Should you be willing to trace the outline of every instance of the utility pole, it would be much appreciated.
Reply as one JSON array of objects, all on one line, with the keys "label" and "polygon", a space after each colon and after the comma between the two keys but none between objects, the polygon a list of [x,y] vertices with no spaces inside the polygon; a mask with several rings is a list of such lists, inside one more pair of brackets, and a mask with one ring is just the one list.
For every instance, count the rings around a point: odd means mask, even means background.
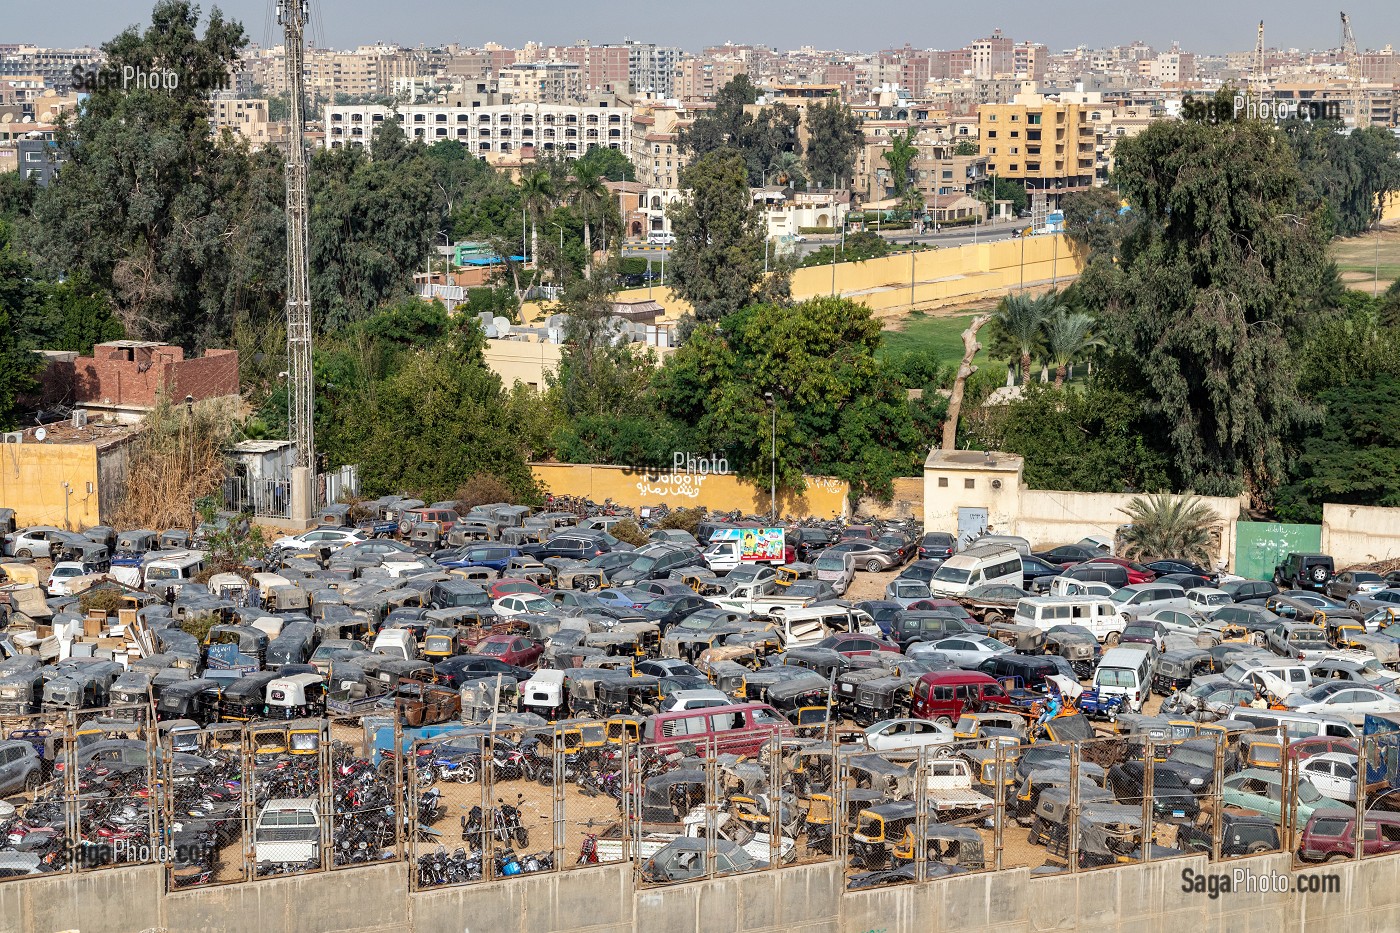
[{"label": "utility pole", "polygon": [[316,507],[315,492],[314,386],[312,364],[312,334],[309,290],[307,162],[304,137],[304,32],[310,0],[278,0],[278,19],[284,30],[286,77],[289,101],[289,140],[286,166],[287,290],[286,303],[290,402],[289,437],[294,446],[294,467],[307,473],[293,476],[293,518],[309,520]]},{"label": "utility pole", "polygon": [[771,441],[770,464],[770,521],[776,523],[776,399],[772,392],[765,392],[765,397],[771,407],[771,420],[770,437]]}]

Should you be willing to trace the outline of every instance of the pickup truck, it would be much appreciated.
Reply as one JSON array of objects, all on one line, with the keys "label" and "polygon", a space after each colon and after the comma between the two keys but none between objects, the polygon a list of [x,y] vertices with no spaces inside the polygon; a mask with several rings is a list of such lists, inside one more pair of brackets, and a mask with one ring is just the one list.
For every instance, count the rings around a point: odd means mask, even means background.
[{"label": "pickup truck", "polygon": [[972,772],[967,762],[959,758],[934,759],[927,763],[925,780],[927,805],[930,811],[946,814],[952,811],[965,811],[968,815],[991,810],[996,802],[990,797],[974,789]]},{"label": "pickup truck", "polygon": [[[711,597],[710,601],[721,608],[757,616],[772,616],[775,609],[806,608],[822,599],[835,598],[829,584],[818,581],[800,581],[789,586],[779,586],[770,579],[760,582],[746,583],[733,587],[725,596]],[[800,592],[794,593],[796,587]],[[807,593],[808,588],[814,591]]]},{"label": "pickup truck", "polygon": [[[649,858],[675,839],[684,837],[701,838],[705,837],[706,819],[705,807],[701,804],[689,812],[684,819],[681,833],[666,831],[653,824],[651,831],[644,826],[644,834],[632,844],[632,858],[639,861]],[[596,838],[596,853],[599,862],[616,862],[625,860],[626,852],[622,824],[613,824]],[[772,856],[770,833],[758,832],[751,835],[742,848],[754,858],[766,863]],[[735,820],[730,813],[722,811],[715,815],[717,822],[716,832],[723,838],[731,838],[730,830],[748,836],[735,826],[727,826]],[[780,863],[790,861],[794,856],[795,840],[783,835],[780,840],[778,854]]]}]

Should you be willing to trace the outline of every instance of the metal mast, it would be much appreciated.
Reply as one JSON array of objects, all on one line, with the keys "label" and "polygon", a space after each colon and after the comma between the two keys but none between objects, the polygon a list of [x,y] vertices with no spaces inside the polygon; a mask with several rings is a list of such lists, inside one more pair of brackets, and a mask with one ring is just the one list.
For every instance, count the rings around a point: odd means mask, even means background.
[{"label": "metal mast", "polygon": [[1258,25],[1256,43],[1253,60],[1251,78],[1252,89],[1256,98],[1261,98],[1267,83],[1264,77],[1264,22],[1262,19]]},{"label": "metal mast", "polygon": [[289,438],[295,446],[295,465],[315,471],[314,408],[311,313],[309,292],[307,162],[304,138],[304,29],[308,16],[309,0],[278,0],[278,20],[284,30],[285,52],[285,74],[289,100],[289,135],[286,167],[287,269],[287,317],[289,408]]},{"label": "metal mast", "polygon": [[1363,123],[1362,110],[1362,78],[1360,61],[1353,32],[1348,14],[1340,12],[1342,31],[1343,53],[1346,69],[1350,103],[1354,128],[1360,129],[1369,124],[1369,116]]}]

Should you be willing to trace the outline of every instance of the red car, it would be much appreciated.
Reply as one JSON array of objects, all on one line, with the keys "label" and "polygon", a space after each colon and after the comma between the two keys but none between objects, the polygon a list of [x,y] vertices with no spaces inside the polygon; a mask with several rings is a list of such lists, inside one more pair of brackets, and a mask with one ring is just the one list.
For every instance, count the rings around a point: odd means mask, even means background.
[{"label": "red car", "polygon": [[1092,564],[1113,564],[1123,567],[1127,570],[1129,584],[1152,582],[1156,577],[1155,572],[1140,564],[1121,558],[1107,556],[1092,559],[1083,563]]},{"label": "red car", "polygon": [[843,633],[830,635],[818,642],[815,647],[832,649],[845,656],[852,657],[872,654],[883,651],[900,653],[899,645],[884,639],[857,633]]},{"label": "red car", "polygon": [[940,598],[918,600],[910,604],[907,609],[911,611],[926,611],[941,610],[946,611],[950,615],[956,615],[969,621],[975,621],[973,618],[961,604],[953,600]]},{"label": "red car", "polygon": [[1338,737],[1318,736],[1289,741],[1288,756],[1301,762],[1316,755],[1334,752],[1355,756],[1358,752],[1356,740]]},{"label": "red car", "polygon": [[533,669],[544,650],[543,644],[527,637],[514,635],[498,634],[486,637],[474,647],[473,653],[496,658],[508,664]]},{"label": "red car", "polygon": [[507,595],[524,593],[537,595],[543,594],[544,590],[534,582],[520,578],[504,578],[493,582],[487,591],[493,601]]}]

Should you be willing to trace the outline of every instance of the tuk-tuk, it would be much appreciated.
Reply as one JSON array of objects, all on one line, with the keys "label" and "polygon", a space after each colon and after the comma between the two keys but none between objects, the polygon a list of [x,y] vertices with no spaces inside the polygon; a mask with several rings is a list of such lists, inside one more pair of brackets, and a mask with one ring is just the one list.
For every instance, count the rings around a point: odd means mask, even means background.
[{"label": "tuk-tuk", "polygon": [[40,580],[38,570],[36,566],[32,564],[15,562],[0,563],[0,582],[21,586],[27,586],[40,587]]},{"label": "tuk-tuk", "polygon": [[701,658],[701,663],[697,665],[706,675],[714,687],[741,702],[747,698],[746,687],[746,679],[751,670],[743,665],[732,660],[705,661]]},{"label": "tuk-tuk", "polygon": [[284,584],[269,587],[263,594],[264,607],[274,612],[306,612],[309,608],[310,602],[307,590],[299,583],[288,582]]},{"label": "tuk-tuk", "polygon": [[[1068,800],[1067,790],[1072,782],[1067,760],[1061,763],[1032,770],[1021,781],[1013,802],[1007,801],[1020,825],[1036,827],[1043,832],[1048,831],[1046,822],[1037,826],[1037,820],[1045,820],[1053,824],[1055,811],[1052,805],[1042,808],[1040,804],[1043,794],[1056,790],[1065,791],[1062,805],[1067,808]],[[1081,802],[1093,800],[1113,800],[1113,794],[1102,786],[1105,773],[1103,768],[1088,762],[1080,761],[1079,792]],[[1058,802],[1061,798],[1052,793],[1052,798]],[[1045,841],[1041,837],[1037,842]]]},{"label": "tuk-tuk", "polygon": [[151,701],[151,686],[154,675],[152,671],[129,670],[122,674],[112,683],[110,691],[110,702],[114,705],[132,705],[139,704],[144,707]]},{"label": "tuk-tuk", "polygon": [[210,628],[204,640],[205,647],[227,644],[236,645],[239,654],[251,659],[259,667],[265,658],[269,641],[267,633],[251,626],[243,625],[220,624]]},{"label": "tuk-tuk", "polygon": [[629,677],[629,674],[598,668],[585,668],[581,667],[564,670],[564,679],[567,686],[568,708],[576,716],[602,717],[604,715],[602,689],[603,682],[616,678]]},{"label": "tuk-tuk", "polygon": [[287,745],[289,754],[299,756],[317,755],[321,746],[325,729],[324,722],[316,719],[306,719],[304,720],[294,720],[287,724]]},{"label": "tuk-tuk", "polygon": [[158,540],[158,549],[163,550],[186,550],[190,548],[190,534],[187,530],[179,529],[166,529],[160,533]]},{"label": "tuk-tuk", "polygon": [[816,672],[829,683],[838,675],[850,667],[850,662],[847,657],[834,649],[813,647],[796,647],[783,653],[783,666],[800,666]]},{"label": "tuk-tuk", "polygon": [[624,715],[614,715],[608,719],[606,724],[608,743],[621,747],[640,742],[643,720],[636,717]]},{"label": "tuk-tuk", "polygon": [[988,627],[988,635],[1022,654],[1040,654],[1046,641],[1046,633],[1037,627],[1011,622],[1004,621],[991,623]]},{"label": "tuk-tuk", "polygon": [[262,761],[268,758],[285,754],[288,746],[287,725],[283,723],[253,726],[248,729],[249,742],[253,749],[255,761]]},{"label": "tuk-tuk", "polygon": [[1091,678],[1101,651],[1100,643],[1091,632],[1081,626],[1065,625],[1056,625],[1048,631],[1042,649],[1043,653],[1060,656],[1069,662],[1076,675],[1082,680]]},{"label": "tuk-tuk", "polygon": [[1170,722],[1165,716],[1129,713],[1119,714],[1116,720],[1116,732],[1126,739],[1126,756],[1130,759],[1141,759],[1144,754],[1149,740],[1152,742],[1154,758],[1158,761],[1164,761],[1174,745],[1173,730]]},{"label": "tuk-tuk", "polygon": [[478,679],[464,683],[459,690],[459,699],[463,721],[474,723],[489,723],[494,715],[500,712],[512,712],[518,707],[519,688],[515,677],[497,676]]},{"label": "tuk-tuk", "polygon": [[553,529],[542,527],[528,527],[519,526],[502,528],[499,539],[502,544],[512,547],[519,547],[523,545],[546,543]]},{"label": "tuk-tuk", "polygon": [[248,601],[249,593],[251,588],[249,582],[239,575],[234,573],[216,573],[209,578],[208,585],[211,594],[219,597],[230,598],[240,605],[244,604]]},{"label": "tuk-tuk", "polygon": [[708,782],[706,772],[699,768],[681,768],[646,778],[643,783],[640,818],[644,824],[669,824],[679,827],[688,813],[697,806],[705,804]]},{"label": "tuk-tuk", "polygon": [[1158,656],[1153,665],[1152,691],[1165,697],[1176,690],[1190,686],[1193,679],[1198,676],[1216,672],[1215,659],[1207,650],[1196,648],[1181,648],[1167,651]]},{"label": "tuk-tuk", "polygon": [[794,562],[777,567],[775,583],[781,586],[786,587],[799,580],[817,580],[817,571],[813,565],[803,562]]},{"label": "tuk-tuk", "polygon": [[351,505],[347,503],[334,503],[324,506],[321,510],[319,516],[319,525],[325,527],[341,528],[349,526],[349,516]]},{"label": "tuk-tuk", "polygon": [[601,762],[603,754],[608,750],[608,731],[606,722],[589,719],[574,718],[557,721],[552,728],[552,740],[554,749],[575,757],[576,764],[585,767],[594,766]]},{"label": "tuk-tuk", "polygon": [[475,519],[469,520],[465,519],[456,522],[446,536],[446,546],[452,548],[459,548],[472,543],[493,540],[499,532],[499,525],[494,523]]},{"label": "tuk-tuk", "polygon": [[635,638],[637,645],[636,653],[638,658],[659,657],[661,642],[660,627],[655,623],[647,621],[628,621],[616,623],[612,628],[613,633],[630,635]]},{"label": "tuk-tuk", "polygon": [[1384,665],[1393,668],[1400,659],[1400,643],[1387,636],[1369,634],[1364,624],[1357,619],[1334,615],[1326,620],[1324,628],[1326,642],[1334,648],[1356,650],[1372,654]]},{"label": "tuk-tuk", "polygon": [[1275,770],[1280,769],[1283,758],[1283,749],[1277,733],[1250,733],[1239,736],[1236,746],[1237,760],[1241,768],[1263,768]]},{"label": "tuk-tuk", "polygon": [[424,658],[436,662],[455,656],[458,652],[458,630],[454,627],[450,628],[435,626],[429,626],[425,631],[423,637],[423,647],[421,653]]},{"label": "tuk-tuk", "polygon": [[641,647],[639,634],[633,632],[609,630],[600,632],[590,632],[585,635],[583,645],[601,650],[608,657],[644,657]]},{"label": "tuk-tuk", "polygon": [[266,703],[266,689],[268,684],[278,679],[278,672],[260,671],[247,674],[229,683],[220,693],[219,705],[219,719],[223,721],[239,721],[244,722],[263,717],[265,713]]},{"label": "tuk-tuk", "polygon": [[746,693],[750,702],[767,702],[771,690],[779,684],[794,681],[801,682],[811,689],[820,689],[828,686],[828,682],[818,673],[809,669],[796,666],[763,668],[749,673],[746,678]]},{"label": "tuk-tuk", "polygon": [[910,713],[916,676],[893,674],[886,669],[878,668],[885,676],[865,680],[857,686],[857,697],[850,717],[858,726],[865,727],[886,719],[907,717]]},{"label": "tuk-tuk", "polygon": [[1028,717],[1011,711],[1001,710],[981,712],[964,711],[954,726],[954,736],[959,741],[970,741],[991,735],[999,739],[1009,734],[1017,740],[1015,744],[1024,744],[1028,736]]},{"label": "tuk-tuk", "polygon": [[725,591],[720,579],[711,572],[702,572],[698,570],[688,571],[682,575],[682,582],[699,595],[704,597],[720,595]]},{"label": "tuk-tuk", "polygon": [[162,720],[187,719],[204,726],[216,719],[220,683],[204,677],[165,686],[155,704],[155,719]]},{"label": "tuk-tuk", "polygon": [[993,742],[989,747],[964,749],[959,754],[968,763],[972,778],[972,789],[995,800],[997,796],[998,775],[997,752],[998,744],[1003,748],[1000,781],[1004,795],[1003,799],[1009,802],[1014,799],[1016,783],[1016,765],[1019,758],[1019,747],[1013,742]]},{"label": "tuk-tuk", "polygon": [[588,566],[584,561],[561,558],[547,558],[542,562],[551,569],[550,587],[556,590],[579,590],[587,592],[603,588],[607,583],[606,574],[600,569]]},{"label": "tuk-tuk", "polygon": [[44,698],[44,685],[53,671],[49,668],[38,668],[26,671],[20,671],[0,678],[0,715],[17,716],[39,712]]},{"label": "tuk-tuk", "polygon": [[314,649],[314,627],[309,631],[303,630],[304,623],[293,623],[299,627],[285,626],[282,632],[275,638],[270,640],[266,650],[265,667],[271,670],[276,670],[288,664],[307,664]]},{"label": "tuk-tuk", "polygon": [[326,686],[322,676],[312,673],[300,673],[268,681],[265,690],[266,717],[273,719],[293,719],[322,715],[325,710]]},{"label": "tuk-tuk", "polygon": [[882,667],[863,667],[844,671],[838,675],[836,682],[835,706],[844,718],[854,718],[860,687],[867,682],[888,677],[890,672]]},{"label": "tuk-tuk", "polygon": [[144,556],[156,547],[158,536],[154,531],[141,529],[119,533],[112,558],[112,564],[120,566],[137,567],[141,566]]},{"label": "tuk-tuk", "polygon": [[[877,870],[911,864],[916,860],[918,817],[916,802],[901,801],[881,805],[862,811],[859,816],[856,830],[852,835],[852,862],[865,870]],[[940,824],[935,817],[926,817],[923,845],[926,860],[972,871],[984,870],[986,866],[982,835],[973,828]]]},{"label": "tuk-tuk", "polygon": [[448,686],[442,686],[411,679],[406,679],[399,682],[394,691],[394,703],[395,715],[402,726],[413,728],[445,722],[458,716],[461,712],[460,697],[458,690]]},{"label": "tuk-tuk", "polygon": [[590,658],[606,656],[601,649],[582,646],[560,645],[548,645],[540,656],[537,666],[538,670],[549,670],[566,671],[582,667],[585,661]]},{"label": "tuk-tuk", "polygon": [[158,729],[161,745],[169,747],[172,753],[199,754],[203,753],[202,740],[202,728],[199,723],[188,719],[170,719],[159,722]]},{"label": "tuk-tuk", "polygon": [[407,541],[414,551],[420,554],[430,554],[440,549],[442,541],[442,535],[441,526],[435,522],[421,522],[414,525],[407,536]]},{"label": "tuk-tuk", "polygon": [[630,713],[644,716],[656,713],[660,702],[659,678],[648,675],[635,675],[625,678],[610,678],[598,684],[600,715],[608,717]]}]

